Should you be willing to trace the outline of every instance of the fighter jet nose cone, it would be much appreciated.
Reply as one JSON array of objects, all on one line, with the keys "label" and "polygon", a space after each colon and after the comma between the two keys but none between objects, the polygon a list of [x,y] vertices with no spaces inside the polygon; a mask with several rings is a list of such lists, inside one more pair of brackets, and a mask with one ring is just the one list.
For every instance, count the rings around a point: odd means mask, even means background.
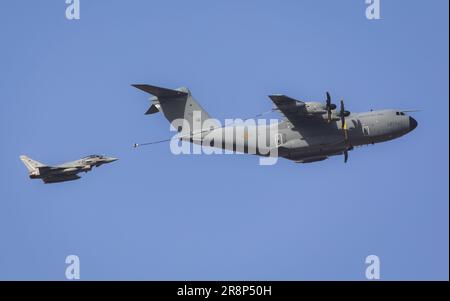
[{"label": "fighter jet nose cone", "polygon": [[418,125],[417,121],[414,118],[410,117],[409,118],[409,129],[410,131],[414,130],[417,126]]}]

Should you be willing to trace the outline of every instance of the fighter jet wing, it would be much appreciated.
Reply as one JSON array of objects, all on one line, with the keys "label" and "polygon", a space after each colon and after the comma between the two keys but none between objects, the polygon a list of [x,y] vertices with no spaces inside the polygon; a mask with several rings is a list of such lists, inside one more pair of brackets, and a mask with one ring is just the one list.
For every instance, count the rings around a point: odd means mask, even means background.
[{"label": "fighter jet wing", "polygon": [[298,100],[292,98],[285,95],[269,95],[269,97],[275,105],[280,113],[285,117],[295,126],[301,123],[314,121],[318,121],[323,120],[314,114],[309,114],[306,108],[305,102]]},{"label": "fighter jet wing", "polygon": [[56,183],[60,182],[76,180],[81,178],[80,176],[76,175],[54,175],[56,176],[52,176],[44,177],[42,178],[43,182],[47,184],[50,183]]},{"label": "fighter jet wing", "polygon": [[41,167],[37,167],[38,170],[40,175],[51,174],[57,173],[65,168],[61,167],[43,166]]}]

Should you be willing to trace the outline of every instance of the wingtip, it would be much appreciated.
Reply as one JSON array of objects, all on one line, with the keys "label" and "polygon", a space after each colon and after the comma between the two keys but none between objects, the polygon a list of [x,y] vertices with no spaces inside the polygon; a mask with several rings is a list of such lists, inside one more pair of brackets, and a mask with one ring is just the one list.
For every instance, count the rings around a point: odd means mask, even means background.
[{"label": "wingtip", "polygon": [[271,94],[267,96],[269,97],[269,98],[273,100],[283,98],[281,97],[285,97],[285,95],[281,94]]},{"label": "wingtip", "polygon": [[142,90],[146,85],[144,84],[131,84],[132,87]]},{"label": "wingtip", "polygon": [[132,86],[147,93],[155,96],[159,98],[166,98],[183,96],[187,96],[189,92],[185,92],[156,86],[145,84],[132,84]]}]

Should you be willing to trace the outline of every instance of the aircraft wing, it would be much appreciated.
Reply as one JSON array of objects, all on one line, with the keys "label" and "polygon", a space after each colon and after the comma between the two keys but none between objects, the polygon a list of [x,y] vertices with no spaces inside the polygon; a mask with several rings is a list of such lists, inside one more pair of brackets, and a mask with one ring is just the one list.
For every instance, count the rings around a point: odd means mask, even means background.
[{"label": "aircraft wing", "polygon": [[60,182],[71,181],[76,180],[81,178],[80,176],[76,175],[55,175],[53,176],[43,177],[42,179],[44,183],[48,184],[49,183],[56,183]]},{"label": "aircraft wing", "polygon": [[285,95],[269,95],[269,97],[275,105],[280,113],[285,117],[295,126],[301,123],[313,121],[323,121],[323,119],[316,114],[312,114],[308,113],[305,102],[298,100],[292,98]]},{"label": "aircraft wing", "polygon": [[170,98],[186,96],[189,94],[187,93],[182,91],[163,88],[149,85],[145,84],[133,84],[134,87],[148,93],[153,95],[159,98]]},{"label": "aircraft wing", "polygon": [[41,167],[37,167],[38,170],[40,175],[51,174],[57,173],[62,170],[64,170],[65,169],[61,167],[43,166]]}]

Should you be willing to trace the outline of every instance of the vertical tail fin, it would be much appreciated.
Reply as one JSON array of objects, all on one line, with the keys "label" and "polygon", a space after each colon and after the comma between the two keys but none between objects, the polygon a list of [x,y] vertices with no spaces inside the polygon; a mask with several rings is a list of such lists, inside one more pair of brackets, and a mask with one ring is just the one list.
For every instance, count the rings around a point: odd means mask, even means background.
[{"label": "vertical tail fin", "polygon": [[28,170],[29,172],[33,172],[39,167],[44,167],[45,165],[40,162],[33,160],[28,157],[24,155],[21,155],[20,158],[21,160],[24,164]]},{"label": "vertical tail fin", "polygon": [[[145,114],[152,114],[161,111],[169,122],[173,125],[174,120],[184,119],[190,127],[190,132],[192,132],[195,126],[194,121],[204,123],[207,119],[211,120],[210,116],[196,101],[192,96],[190,92],[187,88],[183,87],[174,90],[148,85],[132,85],[136,88],[155,96],[156,97],[151,98],[153,104]],[[187,132],[183,129],[177,128],[181,132]]]}]

